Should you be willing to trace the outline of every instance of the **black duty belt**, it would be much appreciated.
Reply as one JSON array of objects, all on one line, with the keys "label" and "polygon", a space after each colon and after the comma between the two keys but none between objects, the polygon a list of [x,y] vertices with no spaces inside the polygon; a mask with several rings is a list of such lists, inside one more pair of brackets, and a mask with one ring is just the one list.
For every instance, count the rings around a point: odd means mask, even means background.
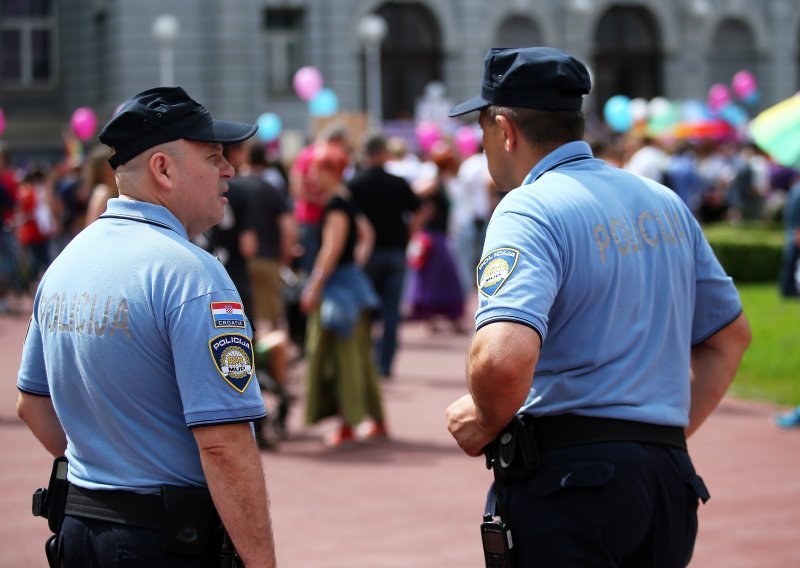
[{"label": "black duty belt", "polygon": [[68,515],[157,530],[162,528],[164,516],[163,502],[161,494],[141,494],[127,491],[111,490],[87,490],[71,484],[67,496],[65,512]]},{"label": "black duty belt", "polygon": [[687,450],[684,428],[677,426],[667,426],[634,421],[567,414],[562,415],[535,417],[526,414],[522,419],[526,425],[532,423],[535,437],[540,451],[591,443],[610,442],[638,442],[660,444]]}]

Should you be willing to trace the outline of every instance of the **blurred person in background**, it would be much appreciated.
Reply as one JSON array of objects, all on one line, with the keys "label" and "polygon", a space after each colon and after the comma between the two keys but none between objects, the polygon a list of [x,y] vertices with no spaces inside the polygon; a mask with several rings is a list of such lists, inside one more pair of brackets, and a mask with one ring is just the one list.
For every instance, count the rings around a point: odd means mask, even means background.
[{"label": "blurred person in background", "polygon": [[460,219],[454,216],[454,230],[455,242],[458,252],[457,257],[463,285],[466,292],[476,288],[475,270],[481,256],[486,229],[493,207],[492,202],[494,191],[494,184],[488,170],[488,163],[481,144],[476,152],[465,159],[459,166],[457,177],[461,195],[459,199],[465,203],[464,212]]},{"label": "blurred person in background", "polygon": [[119,193],[116,184],[114,171],[108,161],[112,154],[111,149],[104,145],[100,145],[90,151],[84,167],[84,182],[88,189],[89,195],[85,219],[86,225],[90,224],[106,211],[108,201],[112,198],[118,197]]},{"label": "blurred person in background", "polygon": [[50,248],[52,236],[56,234],[57,228],[52,206],[52,191],[45,165],[37,164],[24,176],[18,188],[15,221],[18,240],[24,251],[28,269],[26,286],[33,292],[40,278],[51,262],[52,257]]},{"label": "blurred person in background", "polygon": [[397,346],[397,333],[400,320],[400,307],[406,272],[406,248],[410,235],[418,228],[420,201],[407,182],[401,177],[388,173],[385,169],[388,153],[385,139],[382,135],[376,134],[368,137],[364,143],[364,169],[355,175],[348,184],[354,203],[376,229],[375,244],[366,267],[366,272],[381,300],[380,316],[382,328],[375,345],[379,369],[383,377],[390,377]]},{"label": "blurred person in background", "polygon": [[453,255],[449,248],[448,237],[451,209],[451,203],[447,187],[456,179],[459,164],[455,150],[449,141],[439,140],[431,149],[430,160],[435,166],[435,177],[418,180],[414,185],[414,190],[422,201],[421,218],[421,230],[414,235],[410,247],[411,254],[410,263],[412,269],[408,297],[410,313],[409,319],[427,321],[432,332],[438,331],[437,321],[444,317],[456,333],[464,333],[461,319],[464,313],[464,292]]},{"label": "blurred person in background", "polygon": [[325,437],[324,444],[333,448],[355,443],[358,426],[364,425],[358,432],[364,439],[385,438],[387,434],[378,371],[374,363],[371,340],[371,312],[379,306],[379,300],[362,268],[371,252],[374,236],[368,221],[358,213],[343,180],[343,174],[348,163],[348,156],[337,143],[318,146],[309,165],[309,175],[319,190],[323,209],[321,220],[322,226],[317,255],[301,296],[301,306],[309,318],[306,343],[307,362],[306,381],[306,423],[310,425],[330,417],[336,417],[338,423],[335,430]]}]

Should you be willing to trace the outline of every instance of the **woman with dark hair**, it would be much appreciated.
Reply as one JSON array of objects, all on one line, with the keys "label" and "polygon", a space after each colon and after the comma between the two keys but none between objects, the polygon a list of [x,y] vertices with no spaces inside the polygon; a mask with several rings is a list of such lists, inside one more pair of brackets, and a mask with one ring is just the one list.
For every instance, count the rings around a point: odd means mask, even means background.
[{"label": "woman with dark hair", "polygon": [[333,447],[352,444],[355,440],[355,428],[364,422],[363,438],[385,438],[386,434],[378,372],[372,357],[371,336],[371,311],[378,307],[379,300],[361,267],[369,256],[373,240],[372,228],[351,202],[342,176],[348,162],[347,154],[336,145],[327,144],[317,148],[312,159],[310,174],[318,185],[324,201],[320,246],[309,278],[301,294],[301,308],[309,315],[306,335],[307,369],[306,423],[313,424],[325,418],[336,416],[340,420],[337,429],[325,439],[326,446]]}]

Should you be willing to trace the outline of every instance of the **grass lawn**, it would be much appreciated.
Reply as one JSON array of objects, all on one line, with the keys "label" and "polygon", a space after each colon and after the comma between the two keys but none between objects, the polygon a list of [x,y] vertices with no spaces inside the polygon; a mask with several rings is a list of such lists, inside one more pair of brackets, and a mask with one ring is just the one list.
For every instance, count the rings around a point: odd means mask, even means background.
[{"label": "grass lawn", "polygon": [[743,359],[741,366],[732,386],[732,392],[740,397],[765,400],[789,406],[800,405],[800,300],[785,300],[779,295],[777,284],[738,284],[745,312],[751,327],[753,340]]}]

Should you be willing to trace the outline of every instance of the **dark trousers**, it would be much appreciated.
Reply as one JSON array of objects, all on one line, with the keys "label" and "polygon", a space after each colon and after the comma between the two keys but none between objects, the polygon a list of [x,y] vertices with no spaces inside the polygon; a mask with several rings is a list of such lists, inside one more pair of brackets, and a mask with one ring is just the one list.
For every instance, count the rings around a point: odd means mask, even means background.
[{"label": "dark trousers", "polygon": [[62,568],[208,568],[219,567],[221,561],[215,555],[199,556],[179,556],[163,552],[160,531],[89,519],[67,516],[64,520],[59,539],[59,556]]},{"label": "dark trousers", "polygon": [[784,248],[782,256],[779,283],[780,292],[783,297],[796,297],[800,295],[798,288],[796,274],[800,260],[800,249],[791,243],[787,243]]},{"label": "dark trousers", "polygon": [[[542,454],[543,465],[531,478],[504,484],[506,511],[520,568],[534,566],[539,568],[590,567],[672,568],[686,566],[691,558],[697,532],[697,510],[699,498],[708,499],[708,493],[685,451],[667,446],[630,442],[613,442],[582,445],[547,451]],[[493,511],[494,493],[492,488],[487,503],[487,512]]]},{"label": "dark trousers", "polygon": [[376,343],[377,360],[381,375],[390,376],[397,347],[397,335],[400,318],[400,306],[406,271],[406,258],[404,249],[375,249],[372,254],[365,270],[381,300],[381,317],[383,329]]}]

